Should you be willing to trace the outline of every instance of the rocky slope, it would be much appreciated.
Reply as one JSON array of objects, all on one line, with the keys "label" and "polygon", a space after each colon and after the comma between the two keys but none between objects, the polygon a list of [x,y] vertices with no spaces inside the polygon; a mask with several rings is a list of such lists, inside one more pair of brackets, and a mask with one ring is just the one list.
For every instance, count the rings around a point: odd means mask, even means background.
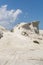
[{"label": "rocky slope", "polygon": [[[0,65],[43,65],[43,30],[39,30],[39,23],[37,20],[36,22],[28,23],[21,23],[16,26],[10,31],[7,30],[2,28],[1,26],[0,28]],[[4,31],[3,32],[3,30],[4,30]]]}]

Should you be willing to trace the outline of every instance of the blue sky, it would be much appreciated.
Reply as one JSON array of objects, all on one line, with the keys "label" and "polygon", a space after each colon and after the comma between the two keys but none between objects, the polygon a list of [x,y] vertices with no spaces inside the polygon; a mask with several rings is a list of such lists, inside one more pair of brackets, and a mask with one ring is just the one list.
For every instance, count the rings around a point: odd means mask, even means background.
[{"label": "blue sky", "polygon": [[[43,0],[0,0],[0,9],[3,8],[2,6],[4,6],[6,8],[7,8],[6,11],[4,12],[7,15],[6,13],[9,11],[9,12],[11,12],[11,10],[14,10],[14,13],[16,13],[16,17],[15,17],[15,14],[13,15],[13,12],[12,12],[12,17],[10,18],[10,16],[8,15],[9,16],[4,18],[3,14],[2,14],[2,18],[0,14],[0,21],[2,21],[0,24],[4,26],[9,29],[12,28],[16,24],[21,22],[31,22],[37,20],[40,21],[40,29],[43,29]],[[10,20],[11,22],[9,22],[8,20],[10,19],[14,19],[12,21]],[[6,20],[9,22],[7,25]],[[2,24],[3,23],[3,20],[5,21],[4,24]],[[2,11],[3,9],[1,11]],[[1,13],[3,13],[1,12]],[[7,11],[7,12],[6,11]],[[18,13],[17,13],[18,12]],[[14,16],[14,17],[13,17]],[[9,18],[8,17],[9,17]],[[13,18],[12,18],[13,17]],[[15,18],[14,17],[15,17]]]}]

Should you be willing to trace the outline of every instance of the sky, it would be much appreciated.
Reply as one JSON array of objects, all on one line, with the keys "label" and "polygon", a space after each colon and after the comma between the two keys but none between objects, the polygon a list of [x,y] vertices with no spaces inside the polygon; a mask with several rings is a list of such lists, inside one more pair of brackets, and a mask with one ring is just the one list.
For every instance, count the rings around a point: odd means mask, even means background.
[{"label": "sky", "polygon": [[43,0],[0,0],[0,25],[1,25],[8,29],[12,29],[15,25],[22,22],[27,22],[25,23],[35,21],[40,21],[40,23],[39,28],[42,29],[43,29]]}]

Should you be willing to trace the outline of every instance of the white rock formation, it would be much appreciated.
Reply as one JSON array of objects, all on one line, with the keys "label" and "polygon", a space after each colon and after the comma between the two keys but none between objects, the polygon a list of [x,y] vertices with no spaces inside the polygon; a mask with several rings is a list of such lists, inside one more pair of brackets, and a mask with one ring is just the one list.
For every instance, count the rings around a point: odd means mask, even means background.
[{"label": "white rock formation", "polygon": [[0,26],[0,38],[2,38],[5,32],[10,32],[4,28],[5,27]]},{"label": "white rock formation", "polygon": [[0,26],[0,31],[6,32],[7,31],[4,27]]},{"label": "white rock formation", "polygon": [[[41,35],[41,31],[40,32],[38,27],[38,24],[35,23],[38,23],[38,22],[32,22],[32,23],[22,23],[14,27],[13,32],[10,32],[10,31],[5,32],[4,30],[3,37],[0,39],[0,65],[43,65],[43,35]],[[36,32],[36,31],[39,31],[39,32]],[[35,25],[34,25],[35,24]],[[43,30],[42,30],[43,31]],[[37,34],[38,33],[38,34]]]}]

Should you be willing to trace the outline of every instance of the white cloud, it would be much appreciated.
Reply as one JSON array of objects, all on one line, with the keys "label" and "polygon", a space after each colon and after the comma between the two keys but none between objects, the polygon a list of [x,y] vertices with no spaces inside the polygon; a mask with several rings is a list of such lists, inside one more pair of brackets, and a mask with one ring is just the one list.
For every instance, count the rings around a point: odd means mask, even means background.
[{"label": "white cloud", "polygon": [[18,17],[19,14],[23,12],[19,9],[15,10],[9,10],[7,9],[7,5],[3,5],[5,6],[1,6],[0,9],[0,24],[7,27],[9,25],[10,27],[10,23],[12,23],[16,21]]}]

